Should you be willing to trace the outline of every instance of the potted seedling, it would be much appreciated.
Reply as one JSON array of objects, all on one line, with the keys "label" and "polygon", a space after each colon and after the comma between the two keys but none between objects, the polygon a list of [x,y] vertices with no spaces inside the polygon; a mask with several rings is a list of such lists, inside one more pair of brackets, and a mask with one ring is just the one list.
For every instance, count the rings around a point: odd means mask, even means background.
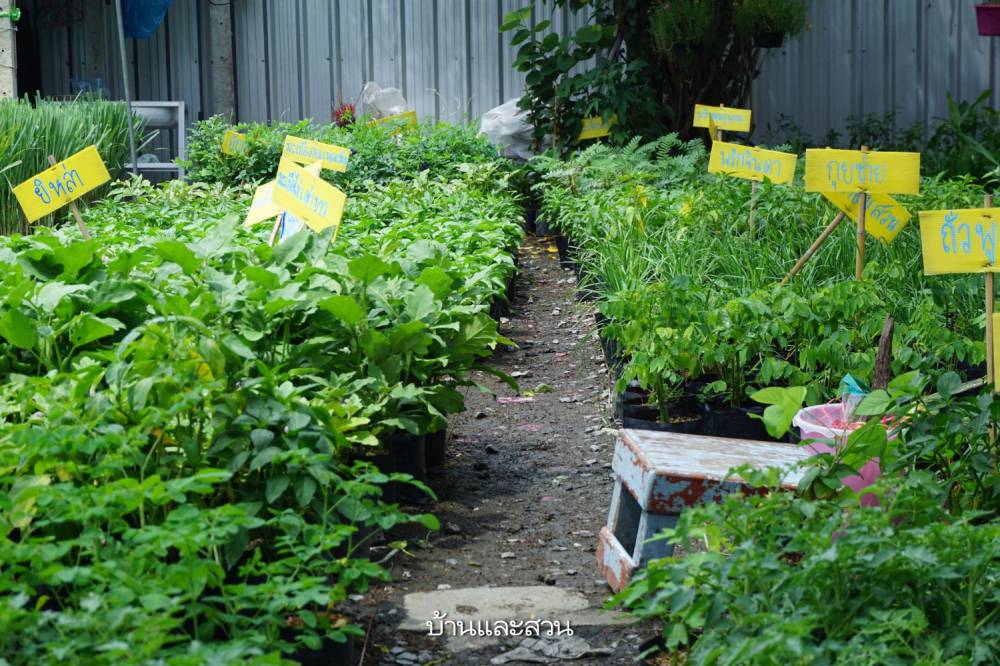
[{"label": "potted seedling", "polygon": [[739,36],[752,39],[754,46],[760,48],[780,48],[783,44],[786,35],[796,35],[806,28],[806,9],[803,0],[738,0],[733,7],[733,22],[735,31]]},{"label": "potted seedling", "polygon": [[976,5],[976,14],[979,34],[983,36],[996,36],[1000,35],[1000,0],[988,0],[987,2],[983,2]]}]

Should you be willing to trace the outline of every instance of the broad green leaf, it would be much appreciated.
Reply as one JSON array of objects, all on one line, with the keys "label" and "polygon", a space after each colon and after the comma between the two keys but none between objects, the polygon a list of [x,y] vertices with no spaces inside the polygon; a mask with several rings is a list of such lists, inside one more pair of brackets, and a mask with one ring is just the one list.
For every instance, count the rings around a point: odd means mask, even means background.
[{"label": "broad green leaf", "polygon": [[937,382],[937,392],[943,397],[949,397],[957,393],[960,389],[962,381],[958,374],[952,371],[948,371],[941,375]]},{"label": "broad green leaf", "polygon": [[370,254],[361,256],[351,260],[348,264],[348,270],[351,276],[360,281],[367,284],[371,282],[376,278],[389,272],[390,266],[376,256]]},{"label": "broad green leaf", "polygon": [[281,475],[268,478],[265,487],[265,497],[268,503],[273,504],[276,500],[280,498],[287,488],[290,480],[287,475]]},{"label": "broad green leaf", "polygon": [[79,347],[111,335],[124,328],[124,324],[116,319],[110,318],[102,318],[86,313],[73,323],[70,329],[70,341],[74,347]]},{"label": "broad green leaf", "polygon": [[405,303],[405,312],[410,320],[422,320],[439,311],[439,304],[430,288],[421,284],[414,289],[406,296]]},{"label": "broad green leaf", "polygon": [[893,403],[893,399],[888,392],[882,389],[878,389],[864,396],[860,403],[855,409],[854,414],[860,416],[865,416],[880,415],[886,412]]},{"label": "broad green leaf", "polygon": [[295,494],[300,506],[307,506],[312,499],[315,493],[317,486],[316,481],[310,476],[304,476],[295,484]]},{"label": "broad green leaf", "polygon": [[0,334],[11,344],[18,348],[27,350],[35,347],[37,340],[37,327],[36,322],[17,309],[9,309],[0,319]]},{"label": "broad green leaf", "polygon": [[443,299],[451,293],[454,282],[453,278],[445,271],[439,267],[435,266],[431,266],[424,269],[416,281],[419,284],[426,285],[438,299]]},{"label": "broad green leaf", "polygon": [[55,310],[56,306],[67,296],[73,293],[87,290],[89,286],[82,284],[68,284],[57,281],[53,281],[45,284],[38,292],[35,298],[35,302],[38,307],[47,312],[51,312]]},{"label": "broad green leaf", "polygon": [[185,273],[190,274],[197,272],[201,268],[202,260],[189,249],[183,242],[175,240],[164,240],[155,244],[154,248],[157,253],[166,260],[174,263],[180,266]]},{"label": "broad green leaf", "polygon": [[344,295],[336,295],[323,300],[319,303],[319,307],[330,313],[350,326],[356,326],[367,319],[367,312],[354,298]]}]

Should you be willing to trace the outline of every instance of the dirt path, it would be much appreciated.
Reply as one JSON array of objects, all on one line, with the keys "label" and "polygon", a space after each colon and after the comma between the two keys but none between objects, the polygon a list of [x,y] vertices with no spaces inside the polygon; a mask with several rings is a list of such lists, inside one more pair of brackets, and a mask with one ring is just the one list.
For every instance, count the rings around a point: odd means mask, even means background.
[{"label": "dirt path", "polygon": [[[402,602],[406,593],[487,586],[548,586],[581,592],[594,608],[600,608],[610,592],[598,573],[595,561],[596,534],[605,522],[611,490],[610,467],[613,437],[606,406],[608,376],[593,327],[593,308],[574,300],[574,273],[561,267],[553,243],[530,236],[521,249],[518,283],[508,320],[502,321],[502,332],[518,343],[518,350],[499,350],[491,364],[517,378],[527,396],[516,396],[510,388],[489,378],[482,381],[496,392],[498,399],[473,389],[467,392],[467,412],[451,419],[446,467],[430,481],[440,500],[433,508],[444,529],[391,562],[394,585],[373,594],[370,635],[364,664],[488,664],[490,659],[518,644],[522,639],[507,639],[507,644],[457,652],[448,649],[443,638],[395,629],[403,617]],[[559,662],[567,664],[634,664],[638,644],[650,635],[649,629],[619,625],[582,627],[575,632],[593,646],[613,649],[613,655]]]}]

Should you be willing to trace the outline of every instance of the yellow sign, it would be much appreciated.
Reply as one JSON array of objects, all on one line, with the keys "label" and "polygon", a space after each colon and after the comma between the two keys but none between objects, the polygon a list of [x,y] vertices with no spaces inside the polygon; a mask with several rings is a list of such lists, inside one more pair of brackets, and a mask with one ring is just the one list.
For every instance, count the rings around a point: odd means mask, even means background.
[{"label": "yellow sign", "polygon": [[708,123],[708,129],[710,141],[714,142],[718,137],[718,129],[713,120],[711,116],[709,116]]},{"label": "yellow sign", "polygon": [[709,173],[722,173],[746,179],[761,181],[766,178],[777,185],[791,182],[794,177],[797,155],[775,151],[749,147],[737,144],[720,141],[713,141],[708,169]]},{"label": "yellow sign", "polygon": [[750,130],[751,116],[751,110],[723,107],[715,107],[695,104],[693,127],[709,128],[709,120],[713,121],[717,129],[728,131],[748,132]]},{"label": "yellow sign", "polygon": [[280,162],[273,192],[273,202],[286,211],[300,218],[312,229],[317,232],[330,227],[339,227],[347,197],[342,191],[315,175],[311,174],[287,157],[283,157]]},{"label": "yellow sign", "polygon": [[829,149],[806,149],[805,190],[812,192],[853,192],[919,194],[920,154],[907,152],[875,152]]},{"label": "yellow sign", "polygon": [[221,150],[224,154],[233,155],[240,155],[246,153],[248,146],[246,136],[231,129],[228,129],[223,138]]},{"label": "yellow sign", "polygon": [[922,251],[925,274],[997,272],[996,258],[1000,209],[996,208],[925,211],[919,212]]},{"label": "yellow sign", "polygon": [[583,119],[581,132],[578,137],[579,141],[606,136],[609,134],[609,128],[618,123],[618,117],[615,113],[608,122],[604,122],[601,116],[588,117]]},{"label": "yellow sign", "polygon": [[296,137],[286,136],[283,147],[283,154],[299,164],[311,164],[318,161],[322,163],[322,168],[342,172],[346,171],[351,150],[344,147]]},{"label": "yellow sign", "polygon": [[[911,218],[911,214],[900,204],[887,194],[870,194],[866,206],[865,228],[867,233],[888,243],[892,241],[906,225]],[[856,221],[858,214],[858,206],[860,199],[860,193],[832,192],[821,193],[849,218]]]},{"label": "yellow sign", "polygon": [[91,145],[18,185],[13,191],[28,221],[32,222],[59,209],[110,180],[110,176],[95,146]]},{"label": "yellow sign", "polygon": [[391,124],[399,122],[399,123],[414,126],[418,124],[416,112],[414,110],[371,120],[369,124]]},{"label": "yellow sign", "polygon": [[[282,208],[274,203],[273,196],[275,181],[271,181],[265,184],[258,186],[244,222],[244,227],[249,227],[274,217],[283,212]],[[305,171],[314,176],[319,177],[322,165],[319,161],[305,167]]]}]

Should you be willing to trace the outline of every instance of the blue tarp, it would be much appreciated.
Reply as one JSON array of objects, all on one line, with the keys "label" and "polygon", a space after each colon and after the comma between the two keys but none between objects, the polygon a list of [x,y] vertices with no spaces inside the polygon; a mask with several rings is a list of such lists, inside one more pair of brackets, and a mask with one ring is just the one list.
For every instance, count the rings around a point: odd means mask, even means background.
[{"label": "blue tarp", "polygon": [[166,12],[174,0],[122,0],[123,24],[125,36],[140,39],[147,39],[153,34],[162,22]]}]

